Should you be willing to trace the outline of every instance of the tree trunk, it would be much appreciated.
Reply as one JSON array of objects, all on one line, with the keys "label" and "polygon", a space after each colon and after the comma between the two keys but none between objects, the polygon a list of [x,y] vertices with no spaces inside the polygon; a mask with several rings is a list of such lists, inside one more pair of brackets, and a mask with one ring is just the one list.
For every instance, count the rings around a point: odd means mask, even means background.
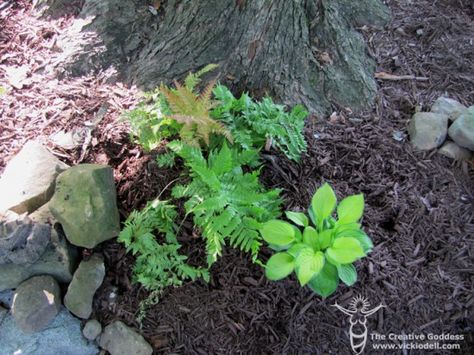
[{"label": "tree trunk", "polygon": [[[312,111],[320,114],[327,113],[332,105],[348,107],[359,109],[367,106],[375,96],[376,87],[373,75],[375,63],[367,54],[362,36],[354,28],[364,26],[382,26],[388,19],[388,9],[377,0],[205,0],[201,1],[171,0],[164,2],[156,16],[149,11],[144,0],[85,0],[80,17],[89,19],[81,34],[94,32],[95,42],[84,45],[65,61],[73,64],[69,70],[75,74],[81,74],[85,71],[103,69],[113,64],[128,82],[150,89],[163,82],[168,83],[210,63],[219,64],[219,80],[236,91],[246,90],[258,95],[266,93],[288,105],[302,103]],[[66,33],[63,43],[69,46],[74,42]],[[84,60],[91,65],[84,65]]]}]

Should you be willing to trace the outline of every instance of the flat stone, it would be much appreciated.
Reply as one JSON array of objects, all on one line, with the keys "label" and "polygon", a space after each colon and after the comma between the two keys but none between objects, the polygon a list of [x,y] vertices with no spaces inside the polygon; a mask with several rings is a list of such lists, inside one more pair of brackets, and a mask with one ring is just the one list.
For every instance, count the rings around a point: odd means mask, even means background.
[{"label": "flat stone", "polygon": [[444,97],[439,97],[434,103],[431,109],[431,112],[446,115],[450,121],[454,121],[463,113],[467,110],[467,107],[460,103],[456,100],[450,98]]},{"label": "flat stone", "polygon": [[61,305],[60,294],[60,288],[56,281],[51,276],[36,276],[24,282],[16,289],[13,299],[12,314],[18,327],[23,331],[28,333],[35,332],[45,329],[53,320],[58,313]]},{"label": "flat stone", "polygon": [[10,222],[0,222],[0,264],[15,263],[13,264],[32,263],[37,261],[44,252],[51,239],[51,226],[43,224],[34,224],[27,217]]},{"label": "flat stone", "polygon": [[72,244],[82,247],[92,248],[104,241],[116,237],[120,231],[119,216],[116,200],[116,192],[112,169],[107,166],[91,164],[83,164],[71,168],[58,176],[54,195],[50,202],[49,207],[53,215],[63,227],[67,238]]},{"label": "flat stone", "polygon": [[446,138],[447,133],[448,119],[446,115],[428,112],[417,112],[412,118],[408,127],[411,142],[416,149],[423,150],[430,150],[436,148],[442,144]]},{"label": "flat stone", "polygon": [[461,115],[458,118],[449,128],[449,135],[451,139],[460,146],[468,149],[474,152],[474,106],[471,106]]},{"label": "flat stone", "polygon": [[445,143],[438,151],[439,154],[446,156],[452,159],[459,160],[469,160],[473,159],[473,153],[469,150],[460,146],[453,142],[445,142]]},{"label": "flat stone", "polygon": [[19,354],[18,350],[21,349],[21,355],[28,355],[97,355],[100,351],[95,344],[86,340],[81,333],[81,329],[80,320],[75,317],[71,314],[62,306],[61,310],[51,323],[43,331],[32,333],[25,333],[17,327],[12,315],[8,314],[3,320],[0,315],[0,354],[10,355]]},{"label": "flat stone", "polygon": [[9,311],[1,305],[0,306],[0,327],[2,322],[8,315],[8,313]]},{"label": "flat stone", "polygon": [[0,291],[0,304],[4,305],[6,308],[10,309],[13,301],[13,296],[14,294],[13,290],[3,290],[5,291]]},{"label": "flat stone", "polygon": [[76,271],[70,284],[64,299],[64,305],[75,315],[80,318],[87,319],[91,315],[93,299],[95,293],[102,283],[105,275],[105,268],[102,257],[96,254],[93,254],[88,261],[82,261]]},{"label": "flat stone", "polygon": [[20,214],[26,212],[30,213],[44,204],[50,199],[54,192],[55,179],[58,174],[69,167],[60,161],[43,146],[38,142],[29,140],[21,150],[7,165],[3,174],[0,179],[0,211],[11,210]]},{"label": "flat stone", "polygon": [[48,202],[35,211],[29,215],[28,216],[31,220],[37,223],[54,225],[57,221],[56,220],[52,214],[49,208],[49,202]]},{"label": "flat stone", "polygon": [[96,320],[90,320],[88,321],[87,321],[82,331],[85,338],[91,341],[95,340],[101,333],[102,331],[102,327],[100,323]]},{"label": "flat stone", "polygon": [[72,276],[77,265],[77,252],[76,248],[68,244],[63,235],[58,233],[55,229],[51,229],[51,238],[46,247],[44,252],[36,262],[32,263],[24,263],[18,264],[12,263],[4,264],[0,264],[0,291],[16,288],[21,282],[37,275],[49,275],[53,277],[59,282],[64,283],[68,283],[72,280]]},{"label": "flat stone", "polygon": [[110,324],[105,328],[103,333],[100,338],[99,345],[106,350],[112,355],[132,354],[137,355],[150,355],[154,352],[152,348],[141,335],[136,332],[131,328],[127,326],[121,321],[117,321]]}]

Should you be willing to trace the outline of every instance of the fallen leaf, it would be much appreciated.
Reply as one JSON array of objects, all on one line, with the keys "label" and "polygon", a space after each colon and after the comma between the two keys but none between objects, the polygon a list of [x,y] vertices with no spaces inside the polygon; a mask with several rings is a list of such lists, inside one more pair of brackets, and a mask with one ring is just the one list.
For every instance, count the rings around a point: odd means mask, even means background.
[{"label": "fallen leaf", "polygon": [[17,67],[5,67],[6,76],[8,81],[11,86],[17,89],[21,89],[26,85],[28,85],[29,81],[27,77],[29,70],[28,66],[23,65],[25,66]]}]

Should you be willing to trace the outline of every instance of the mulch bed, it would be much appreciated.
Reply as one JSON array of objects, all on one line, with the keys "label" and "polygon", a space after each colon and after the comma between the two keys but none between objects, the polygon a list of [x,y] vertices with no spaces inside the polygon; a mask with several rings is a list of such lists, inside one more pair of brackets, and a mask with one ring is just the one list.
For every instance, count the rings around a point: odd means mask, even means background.
[{"label": "mulch bed", "polygon": [[[369,257],[356,264],[360,280],[351,288],[340,286],[335,294],[324,300],[305,288],[301,289],[293,277],[282,282],[268,282],[260,268],[252,264],[248,257],[234,250],[228,250],[212,269],[210,284],[199,281],[166,291],[158,304],[150,308],[141,325],[136,320],[140,302],[149,295],[144,289],[131,283],[132,259],[117,242],[107,242],[101,248],[106,260],[107,276],[96,297],[94,314],[104,325],[118,319],[139,328],[158,353],[208,354],[221,353],[318,353],[349,354],[348,320],[331,305],[344,304],[356,295],[364,295],[374,306],[382,302],[386,307],[368,320],[368,329],[383,334],[435,333],[466,334],[461,353],[468,353],[472,346],[474,298],[473,266],[474,204],[474,169],[473,164],[454,162],[433,152],[417,153],[413,151],[405,135],[408,120],[417,109],[427,109],[438,96],[446,93],[466,104],[474,104],[474,48],[471,42],[474,31],[474,11],[469,1],[455,0],[405,2],[388,0],[394,19],[384,31],[362,30],[379,65],[378,71],[399,75],[427,76],[429,81],[380,81],[380,88],[373,111],[357,115],[343,108],[326,120],[313,117],[307,123],[306,134],[310,149],[298,165],[273,152],[263,172],[262,181],[269,187],[281,188],[288,208],[302,210],[306,208],[315,189],[323,181],[330,182],[340,197],[361,191],[367,198],[363,226],[377,245]],[[134,103],[122,93],[115,98],[117,108],[108,113],[94,133],[96,144],[87,148],[86,155],[80,150],[62,152],[68,162],[76,162],[81,155],[84,161],[109,164],[114,168],[121,214],[124,218],[132,210],[141,207],[181,174],[180,170],[160,170],[153,159],[129,141],[126,124],[116,121],[120,111]],[[39,85],[20,92],[0,105],[1,120],[17,134],[9,138],[2,127],[0,159],[0,171],[13,151],[27,139],[81,124],[83,119],[90,119],[103,102],[114,100],[104,82],[78,79],[87,92],[66,100],[67,88],[61,87],[47,94]],[[19,122],[21,115],[11,112],[35,103],[34,112],[44,112],[44,104],[29,97],[51,98],[47,105],[54,103],[54,94],[66,106],[75,104],[82,113],[64,123],[62,115],[42,129],[27,116]],[[10,61],[31,49],[18,47],[14,17],[8,20],[0,41],[0,58],[7,53],[17,53]],[[202,257],[202,251],[190,237],[184,244],[194,261]],[[29,12],[21,7],[14,10],[18,21]],[[32,49],[41,47],[43,42],[32,35]],[[262,257],[270,255],[269,250],[263,250]]]}]

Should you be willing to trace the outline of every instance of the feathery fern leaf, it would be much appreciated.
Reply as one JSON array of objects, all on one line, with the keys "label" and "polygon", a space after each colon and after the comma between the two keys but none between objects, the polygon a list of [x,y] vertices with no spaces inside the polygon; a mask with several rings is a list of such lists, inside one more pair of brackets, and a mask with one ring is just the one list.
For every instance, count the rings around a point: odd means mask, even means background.
[{"label": "feathery fern leaf", "polygon": [[159,91],[163,94],[172,113],[170,117],[183,125],[180,134],[181,139],[186,143],[193,146],[200,146],[202,141],[208,147],[210,144],[210,138],[212,134],[222,135],[231,142],[233,141],[232,135],[221,122],[215,120],[210,117],[210,111],[214,105],[211,99],[215,81],[211,81],[200,94],[194,91],[195,87],[200,81],[200,75],[216,67],[211,65],[204,68],[196,74],[190,73],[186,79],[184,85],[175,81],[175,88],[169,88],[162,84]]},{"label": "feathery fern leaf", "polygon": [[274,103],[270,98],[265,98],[260,102],[255,102],[245,93],[237,100],[226,86],[219,85],[214,88],[213,94],[219,103],[211,110],[211,117],[224,123],[230,131],[236,144],[240,145],[244,150],[252,148],[261,149],[266,145],[267,141],[271,142],[290,159],[298,161],[301,155],[306,149],[306,143],[303,136],[304,121],[307,113],[302,106],[297,105],[289,112],[285,112],[285,107]]},{"label": "feathery fern leaf", "polygon": [[[123,229],[119,235],[118,240],[126,245],[126,249],[136,255],[136,262],[133,271],[133,280],[140,283],[150,291],[161,291],[170,286],[180,286],[185,280],[195,280],[199,277],[209,281],[208,269],[192,267],[186,263],[187,257],[178,253],[181,246],[178,242],[175,235],[177,227],[174,221],[177,214],[174,206],[169,204],[165,201],[156,200],[151,202],[141,211],[133,211],[128,218]],[[160,234],[165,234],[165,241],[160,243],[155,236],[156,232]]]},{"label": "feathery fern leaf", "polygon": [[216,261],[227,241],[233,246],[247,252],[251,253],[253,260],[257,260],[260,247],[260,236],[257,231],[260,224],[279,215],[279,207],[281,203],[278,190],[266,191],[258,180],[258,171],[244,173],[241,160],[247,160],[254,163],[255,153],[241,159],[237,159],[244,153],[236,148],[229,148],[225,143],[220,150],[211,151],[206,161],[199,149],[180,143],[173,142],[169,146],[176,154],[182,158],[189,169],[192,180],[188,185],[175,187],[172,193],[174,197],[185,197],[190,198],[185,203],[186,212],[193,215],[194,224],[199,227],[205,240],[209,267]]}]

